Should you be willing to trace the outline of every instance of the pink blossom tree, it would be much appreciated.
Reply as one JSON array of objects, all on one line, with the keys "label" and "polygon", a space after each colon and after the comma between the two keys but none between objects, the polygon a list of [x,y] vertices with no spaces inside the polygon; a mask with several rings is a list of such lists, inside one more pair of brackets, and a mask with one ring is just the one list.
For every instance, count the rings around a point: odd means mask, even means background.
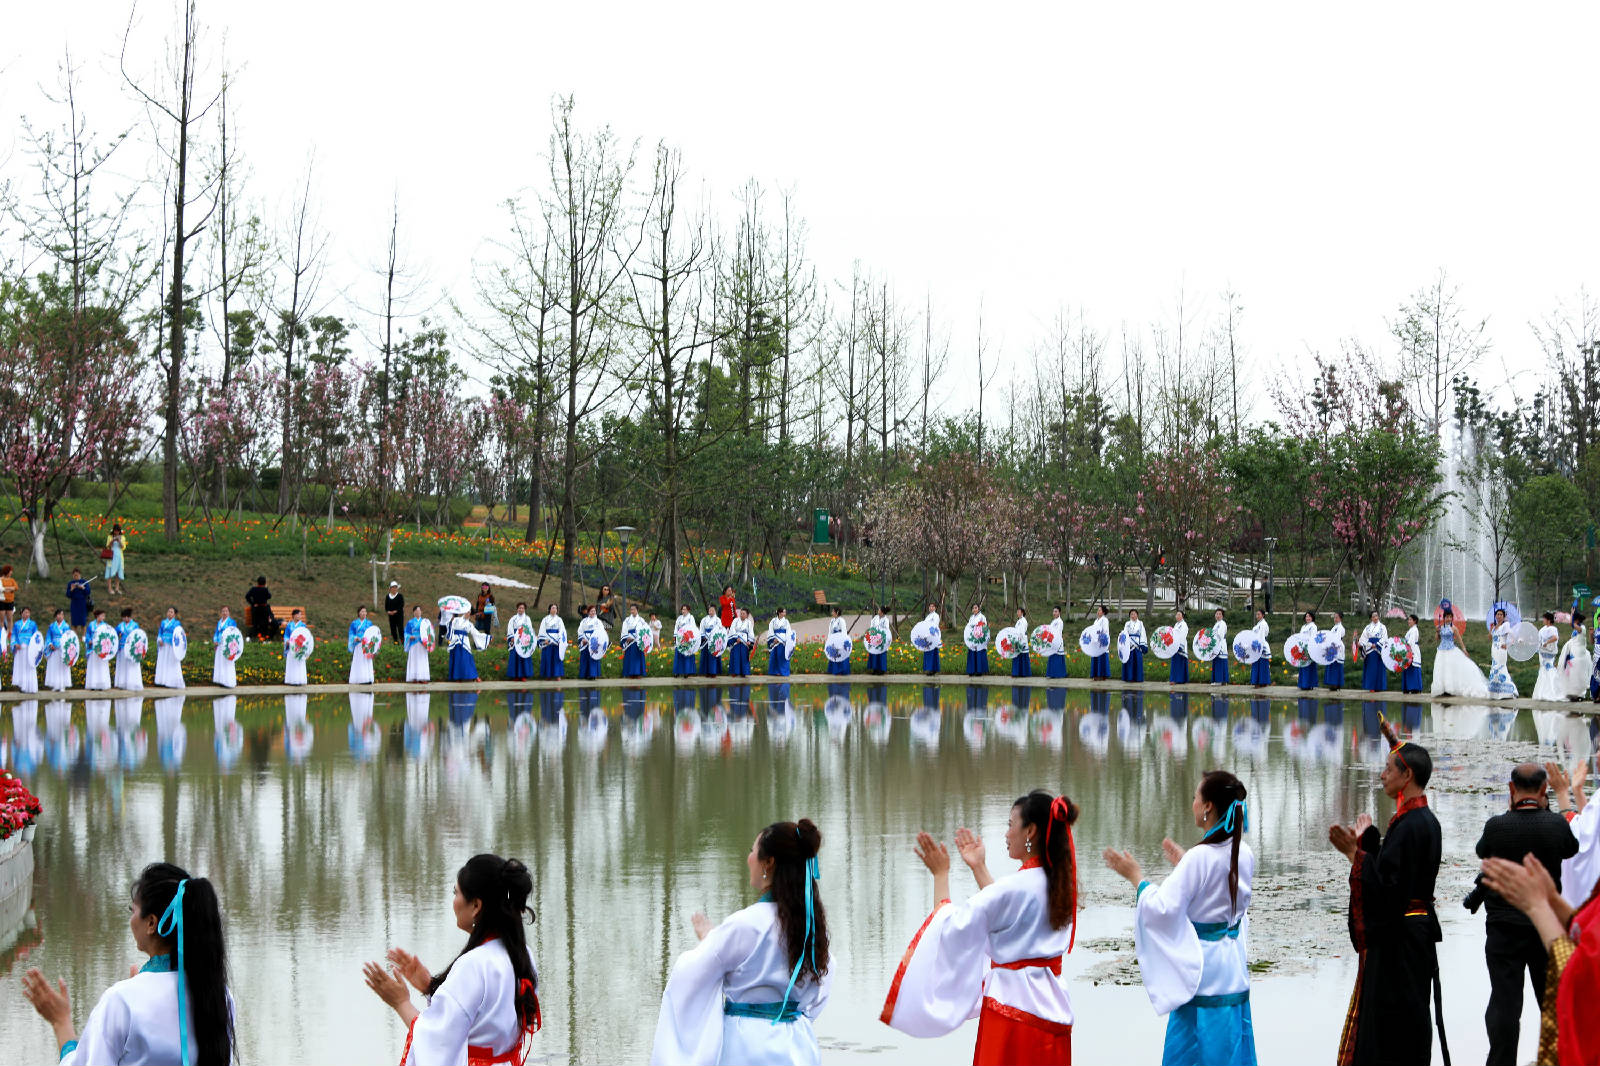
[{"label": "pink blossom tree", "polygon": [[118,334],[105,333],[91,343],[62,345],[43,340],[45,334],[24,323],[0,358],[7,370],[0,378],[0,410],[7,412],[0,424],[0,475],[10,482],[20,502],[30,535],[32,564],[42,578],[50,575],[43,545],[57,505],[66,494],[72,479],[90,473],[98,456],[114,442],[139,432],[153,392],[138,361],[136,347]]},{"label": "pink blossom tree", "polygon": [[1175,606],[1182,606],[1199,586],[1219,550],[1226,544],[1237,522],[1239,509],[1217,457],[1188,447],[1169,453],[1152,455],[1141,479],[1140,502],[1145,510],[1141,527],[1156,566],[1173,580]]}]

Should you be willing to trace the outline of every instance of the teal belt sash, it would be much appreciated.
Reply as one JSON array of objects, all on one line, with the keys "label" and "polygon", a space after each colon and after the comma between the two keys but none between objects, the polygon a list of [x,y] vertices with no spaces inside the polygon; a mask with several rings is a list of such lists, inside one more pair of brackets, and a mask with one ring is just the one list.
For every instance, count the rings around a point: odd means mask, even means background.
[{"label": "teal belt sash", "polygon": [[1240,922],[1230,924],[1222,922],[1192,922],[1199,938],[1204,941],[1221,941],[1224,937],[1236,939],[1240,936]]},{"label": "teal belt sash", "polygon": [[754,1003],[740,1002],[724,999],[724,1012],[726,1016],[755,1018],[776,1022],[792,1022],[804,1016],[798,1005],[794,1003],[783,1004],[778,1002]]},{"label": "teal belt sash", "polygon": [[1235,993],[1216,995],[1197,995],[1184,1005],[1199,1008],[1212,1008],[1235,1007],[1248,1004],[1249,992],[1248,990]]}]

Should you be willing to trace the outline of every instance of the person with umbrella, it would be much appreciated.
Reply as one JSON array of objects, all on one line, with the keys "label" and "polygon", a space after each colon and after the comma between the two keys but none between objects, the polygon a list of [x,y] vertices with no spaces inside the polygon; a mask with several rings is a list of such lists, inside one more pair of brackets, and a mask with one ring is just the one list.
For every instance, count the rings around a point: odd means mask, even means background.
[{"label": "person with umbrella", "polygon": [[1331,691],[1338,691],[1344,683],[1345,649],[1343,643],[1346,633],[1341,610],[1333,612],[1334,624],[1329,629],[1328,634],[1337,651],[1335,660],[1326,666],[1324,673],[1324,683]]},{"label": "person with umbrella", "polygon": [[475,629],[468,617],[472,609],[472,604],[460,595],[448,595],[437,601],[440,612],[440,634],[448,649],[447,666],[447,681],[478,680],[473,650]]},{"label": "person with umbrella", "polygon": [[[1490,699],[1517,698],[1520,693],[1508,670],[1509,647],[1513,632],[1520,623],[1520,614],[1514,621],[1511,616],[1516,610],[1508,603],[1501,602],[1495,605],[1490,625],[1491,645],[1491,666],[1487,683]],[[1553,614],[1546,613],[1547,626],[1539,631],[1541,668],[1533,699],[1556,698],[1552,693],[1560,687],[1552,684],[1555,677],[1554,664],[1559,635],[1553,624]]]},{"label": "person with umbrella", "polygon": [[1362,631],[1358,648],[1362,662],[1363,687],[1370,692],[1386,691],[1387,686],[1387,675],[1380,651],[1389,638],[1389,634],[1376,609],[1369,614],[1369,623]]},{"label": "person with umbrella", "polygon": [[1420,694],[1422,690],[1422,676],[1420,646],[1420,619],[1414,613],[1407,616],[1409,624],[1405,637],[1410,650],[1412,659],[1411,664],[1401,673],[1402,694]]},{"label": "person with umbrella", "polygon": [[516,611],[508,621],[506,631],[508,652],[506,678],[517,680],[534,678],[533,651],[535,646],[534,627],[525,602],[519,602],[516,606]]}]

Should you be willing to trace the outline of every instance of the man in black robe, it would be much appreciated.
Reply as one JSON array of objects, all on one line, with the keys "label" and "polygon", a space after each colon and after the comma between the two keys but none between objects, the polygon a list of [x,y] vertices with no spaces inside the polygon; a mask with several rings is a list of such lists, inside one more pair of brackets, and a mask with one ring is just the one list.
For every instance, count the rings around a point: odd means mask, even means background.
[{"label": "man in black robe", "polygon": [[1443,849],[1440,824],[1428,806],[1424,792],[1433,768],[1427,750],[1411,743],[1395,743],[1379,779],[1386,794],[1398,804],[1383,837],[1369,815],[1362,814],[1353,826],[1330,826],[1329,842],[1350,860],[1348,929],[1361,963],[1340,1043],[1339,1064],[1396,1064],[1427,1066],[1431,1059],[1430,997],[1440,1019],[1441,1048],[1446,1066],[1450,1061],[1443,1030],[1436,945],[1443,938],[1434,904],[1434,887]]}]

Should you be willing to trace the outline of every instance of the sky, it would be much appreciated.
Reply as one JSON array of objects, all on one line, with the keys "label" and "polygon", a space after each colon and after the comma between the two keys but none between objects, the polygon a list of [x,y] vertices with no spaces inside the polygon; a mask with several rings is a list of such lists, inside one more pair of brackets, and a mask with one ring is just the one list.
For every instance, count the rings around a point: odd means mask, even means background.
[{"label": "sky", "polygon": [[[1443,268],[1473,316],[1487,317],[1493,349],[1480,374],[1528,393],[1538,356],[1528,324],[1597,282],[1593,250],[1600,245],[1594,177],[1600,170],[1592,58],[1600,16],[1595,5],[1377,4],[1044,4],[454,3],[202,0],[199,14],[236,73],[237,127],[255,195],[270,213],[285,213],[311,158],[323,224],[333,236],[330,276],[355,289],[383,250],[391,198],[397,191],[408,252],[438,290],[464,292],[473,264],[505,229],[503,201],[538,182],[553,94],[576,94],[579,121],[638,141],[642,179],[658,139],[675,146],[721,210],[749,177],[794,192],[822,276],[847,280],[853,261],[889,280],[909,307],[931,295],[957,373],[970,372],[976,317],[1019,373],[1058,307],[1076,307],[1107,333],[1174,318],[1179,296],[1202,325],[1230,287],[1244,306],[1243,337],[1253,374],[1276,378],[1353,337],[1383,348],[1396,307]],[[137,116],[115,73],[129,3],[66,0],[9,7],[0,55],[0,168],[22,176],[19,117],[54,118],[42,94],[66,45],[83,65],[91,121],[104,130]],[[133,65],[148,69],[173,17],[169,0],[140,0]]]}]

